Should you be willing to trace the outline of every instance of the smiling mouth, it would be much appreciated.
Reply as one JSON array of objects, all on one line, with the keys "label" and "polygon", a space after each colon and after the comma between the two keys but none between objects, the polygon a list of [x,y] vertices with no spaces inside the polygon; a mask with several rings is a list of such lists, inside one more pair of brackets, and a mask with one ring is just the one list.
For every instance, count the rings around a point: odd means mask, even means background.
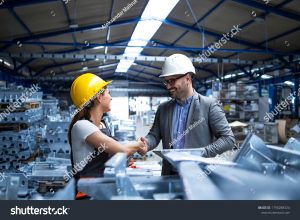
[{"label": "smiling mouth", "polygon": [[175,89],[170,89],[169,92],[171,93],[173,93],[177,90]]}]

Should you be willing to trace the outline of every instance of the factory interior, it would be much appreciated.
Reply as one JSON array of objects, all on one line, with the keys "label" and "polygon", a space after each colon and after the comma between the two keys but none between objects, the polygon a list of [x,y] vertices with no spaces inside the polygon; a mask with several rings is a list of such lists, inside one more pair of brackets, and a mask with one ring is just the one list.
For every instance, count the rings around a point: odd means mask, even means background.
[{"label": "factory interior", "polygon": [[[299,105],[300,89],[300,0],[87,0],[0,0],[0,200],[266,200],[300,200],[300,109]],[[160,142],[144,154],[136,151],[129,155],[122,151],[112,154],[103,166],[103,176],[75,178],[73,155],[68,135],[72,119],[79,111],[73,100],[85,95],[85,87],[75,97],[70,95],[74,80],[87,73],[106,81],[111,98],[110,111],[104,113],[102,118],[118,146],[124,146],[128,143],[143,143],[152,127],[159,131],[155,137]],[[173,135],[175,125],[182,126],[181,121],[172,120],[172,115],[161,109],[169,103],[179,103],[170,87],[172,83],[191,79],[193,94],[201,94],[198,98],[216,103],[204,108],[202,101],[198,110],[190,115],[202,115],[205,120],[183,128],[187,132],[181,137],[186,145],[168,144],[164,139],[167,132]],[[221,139],[216,125],[228,128],[234,139],[233,147],[211,156],[204,156],[203,151],[208,152],[201,140],[212,134],[213,138],[209,146]],[[160,77],[167,69],[166,64],[175,53],[188,59],[183,65],[191,62],[195,72],[187,71],[177,74],[188,74],[175,78],[170,75]],[[218,106],[222,121],[213,120],[213,106]],[[169,164],[173,175],[162,175],[164,162]]]}]

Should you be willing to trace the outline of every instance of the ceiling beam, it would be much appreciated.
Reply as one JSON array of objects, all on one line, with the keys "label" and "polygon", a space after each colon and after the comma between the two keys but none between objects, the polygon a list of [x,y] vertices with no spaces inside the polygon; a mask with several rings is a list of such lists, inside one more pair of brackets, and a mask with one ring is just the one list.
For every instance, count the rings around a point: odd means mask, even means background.
[{"label": "ceiling beam", "polygon": [[[114,55],[94,54],[62,53],[31,53],[21,52],[19,53],[0,53],[0,55],[13,58],[27,58],[50,59],[67,59],[95,60],[97,59],[102,60],[106,59],[107,60],[118,60],[125,59],[137,61],[147,61],[164,62],[167,57],[163,56],[147,56],[141,55],[134,57],[123,55]],[[195,63],[219,63],[221,62],[225,64],[230,64],[251,65],[255,64],[266,65],[272,65],[280,62],[276,60],[266,61],[256,61],[248,60],[220,58],[216,59],[217,58],[207,58],[203,60],[199,57],[190,57],[191,61]]]},{"label": "ceiling beam", "polygon": [[255,8],[261,10],[284,17],[292,20],[299,21],[300,21],[300,16],[296,14],[289,12],[278,9],[274,7],[272,7],[264,3],[260,3],[255,1],[243,0],[231,0],[231,1],[244,5]]},{"label": "ceiling beam", "polygon": [[35,1],[29,0],[19,0],[15,1],[6,1],[0,6],[0,10],[3,9],[7,9],[11,8],[27,6],[35,4],[40,4],[52,2],[59,2],[62,0],[33,0]]}]

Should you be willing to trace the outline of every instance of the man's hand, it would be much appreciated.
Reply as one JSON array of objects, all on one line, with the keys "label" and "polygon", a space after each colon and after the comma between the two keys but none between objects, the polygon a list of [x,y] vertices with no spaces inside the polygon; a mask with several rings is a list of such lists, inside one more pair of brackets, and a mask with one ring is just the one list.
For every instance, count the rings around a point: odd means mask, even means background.
[{"label": "man's hand", "polygon": [[147,152],[149,148],[146,140],[144,137],[140,137],[138,140],[139,143],[140,141],[143,145],[144,146],[140,148],[137,152],[142,156],[144,156]]}]

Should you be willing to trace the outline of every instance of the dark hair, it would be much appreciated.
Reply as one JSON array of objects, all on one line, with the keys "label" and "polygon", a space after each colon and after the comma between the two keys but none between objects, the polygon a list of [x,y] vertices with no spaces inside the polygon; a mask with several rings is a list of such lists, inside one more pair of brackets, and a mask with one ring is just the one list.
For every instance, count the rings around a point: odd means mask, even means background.
[{"label": "dark hair", "polygon": [[[82,120],[90,120],[90,111],[91,109],[94,105],[95,100],[96,99],[92,100],[81,110],[76,114],[74,116],[70,124],[68,131],[68,139],[70,146],[70,154],[72,169],[74,165],[73,155],[72,146],[72,141],[71,132],[74,125],[77,121]],[[105,85],[104,90],[101,94],[103,95],[107,87]],[[77,177],[75,176],[74,176],[75,178]]]},{"label": "dark hair", "polygon": [[70,145],[72,145],[71,138],[71,131],[75,123],[79,120],[84,120],[82,119],[89,120],[90,118],[90,110],[93,106],[94,105],[94,101],[91,101],[90,103],[75,115],[72,120],[69,127],[68,133],[68,137]]},{"label": "dark hair", "polygon": [[73,168],[74,164],[73,155],[72,147],[72,143],[71,132],[74,125],[77,121],[85,119],[85,120],[89,120],[90,118],[90,110],[93,106],[94,104],[94,100],[93,100],[84,108],[75,115],[72,120],[69,127],[68,132],[68,139],[70,146],[70,156],[72,168]]},{"label": "dark hair", "polygon": [[[75,123],[79,120],[84,120],[82,119],[89,120],[90,120],[90,111],[91,109],[94,105],[95,99],[93,100],[91,100],[88,105],[87,105],[80,111],[74,116],[70,124],[68,132],[68,139],[72,149],[71,131]],[[101,94],[103,95],[107,87],[106,86],[103,89],[105,90],[99,94]],[[71,156],[72,158],[72,155]]]}]

